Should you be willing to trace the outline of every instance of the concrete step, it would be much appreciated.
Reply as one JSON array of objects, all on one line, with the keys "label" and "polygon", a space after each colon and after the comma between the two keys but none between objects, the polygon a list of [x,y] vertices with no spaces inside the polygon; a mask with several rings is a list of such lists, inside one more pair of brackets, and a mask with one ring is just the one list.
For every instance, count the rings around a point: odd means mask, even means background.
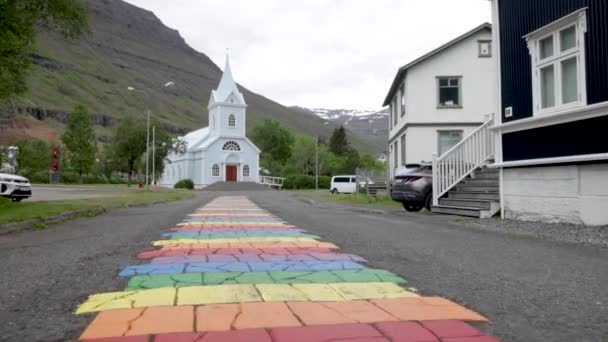
[{"label": "concrete step", "polygon": [[472,185],[460,183],[455,187],[456,191],[473,192],[494,193],[498,193],[500,188],[496,185]]},{"label": "concrete step", "polygon": [[491,209],[493,201],[491,200],[468,199],[450,198],[441,198],[439,201],[440,206],[441,205],[459,207],[467,207],[487,210]]},{"label": "concrete step", "polygon": [[490,186],[494,186],[498,187],[499,185],[499,181],[498,179],[486,178],[466,178],[463,182],[464,184],[469,185],[479,185]]},{"label": "concrete step", "polygon": [[472,217],[479,218],[489,218],[493,216],[497,212],[492,209],[488,210],[480,209],[471,207],[457,206],[439,205],[437,206],[432,206],[431,211],[434,213],[455,215]]},{"label": "concrete step", "polygon": [[463,199],[482,200],[487,200],[498,201],[500,200],[498,192],[494,193],[494,192],[487,193],[489,192],[462,191],[452,190],[448,192],[447,198]]},{"label": "concrete step", "polygon": [[470,217],[481,218],[481,209],[468,207],[453,206],[441,205],[431,206],[431,212],[439,214],[446,214],[464,216]]}]

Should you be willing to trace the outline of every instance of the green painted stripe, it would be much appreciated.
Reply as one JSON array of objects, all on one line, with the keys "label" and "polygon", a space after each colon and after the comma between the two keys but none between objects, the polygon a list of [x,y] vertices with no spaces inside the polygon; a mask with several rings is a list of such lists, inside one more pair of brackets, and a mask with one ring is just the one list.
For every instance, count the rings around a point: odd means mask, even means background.
[{"label": "green painted stripe", "polygon": [[347,270],[304,272],[234,272],[212,273],[192,273],[169,275],[157,275],[135,276],[130,279],[126,291],[167,287],[182,287],[208,285],[249,284],[293,284],[316,283],[335,283],[358,282],[387,282],[401,284],[406,284],[406,280],[386,270],[368,269],[361,270]]}]

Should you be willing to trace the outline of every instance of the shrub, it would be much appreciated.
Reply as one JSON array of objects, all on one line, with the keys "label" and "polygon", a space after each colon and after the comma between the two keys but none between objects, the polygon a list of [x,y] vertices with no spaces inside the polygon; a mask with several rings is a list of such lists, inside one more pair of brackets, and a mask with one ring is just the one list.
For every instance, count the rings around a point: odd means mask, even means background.
[{"label": "shrub", "polygon": [[43,183],[41,184],[49,183],[49,171],[35,171],[37,172],[30,172],[27,178],[32,183]]},{"label": "shrub", "polygon": [[61,182],[67,184],[76,184],[80,182],[80,178],[78,174],[73,172],[63,172],[61,175]]},{"label": "shrub", "polygon": [[[315,176],[305,175],[290,175],[285,178],[284,184],[283,188],[288,189],[315,189]],[[330,181],[331,177],[325,176],[319,176],[319,189],[329,189],[330,185]]]},{"label": "shrub", "polygon": [[194,188],[194,184],[192,180],[188,179],[185,179],[178,181],[174,186],[175,189],[184,189],[193,190]]}]

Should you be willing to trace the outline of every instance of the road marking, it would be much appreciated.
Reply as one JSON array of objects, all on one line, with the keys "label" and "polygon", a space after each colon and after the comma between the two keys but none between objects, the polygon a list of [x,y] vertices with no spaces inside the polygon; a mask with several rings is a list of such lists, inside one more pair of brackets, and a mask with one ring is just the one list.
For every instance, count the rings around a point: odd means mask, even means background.
[{"label": "road marking", "polygon": [[110,338],[115,342],[164,342],[182,340],[296,341],[329,340],[387,341],[405,336],[418,336],[429,341],[439,341],[435,338],[461,337],[473,342],[498,342],[461,321],[487,321],[484,317],[462,306],[440,297],[422,297],[409,287],[403,278],[384,270],[370,269],[361,264],[367,260],[355,255],[337,252],[340,248],[332,243],[318,241],[318,236],[306,234],[304,230],[287,223],[258,207],[243,196],[217,197],[165,233],[165,239],[153,242],[158,249],[139,253],[138,257],[150,261],[146,264],[129,266],[120,271],[121,276],[130,277],[126,290],[92,295],[77,308],[76,313],[99,312],[80,338],[85,340]]}]

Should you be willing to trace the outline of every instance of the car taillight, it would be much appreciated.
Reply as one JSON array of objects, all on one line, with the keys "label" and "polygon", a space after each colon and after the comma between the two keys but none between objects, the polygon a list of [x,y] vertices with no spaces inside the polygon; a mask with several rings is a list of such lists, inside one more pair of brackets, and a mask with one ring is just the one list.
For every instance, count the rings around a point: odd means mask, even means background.
[{"label": "car taillight", "polygon": [[404,179],[404,183],[408,183],[416,181],[422,178],[423,177],[417,176],[406,176]]}]

